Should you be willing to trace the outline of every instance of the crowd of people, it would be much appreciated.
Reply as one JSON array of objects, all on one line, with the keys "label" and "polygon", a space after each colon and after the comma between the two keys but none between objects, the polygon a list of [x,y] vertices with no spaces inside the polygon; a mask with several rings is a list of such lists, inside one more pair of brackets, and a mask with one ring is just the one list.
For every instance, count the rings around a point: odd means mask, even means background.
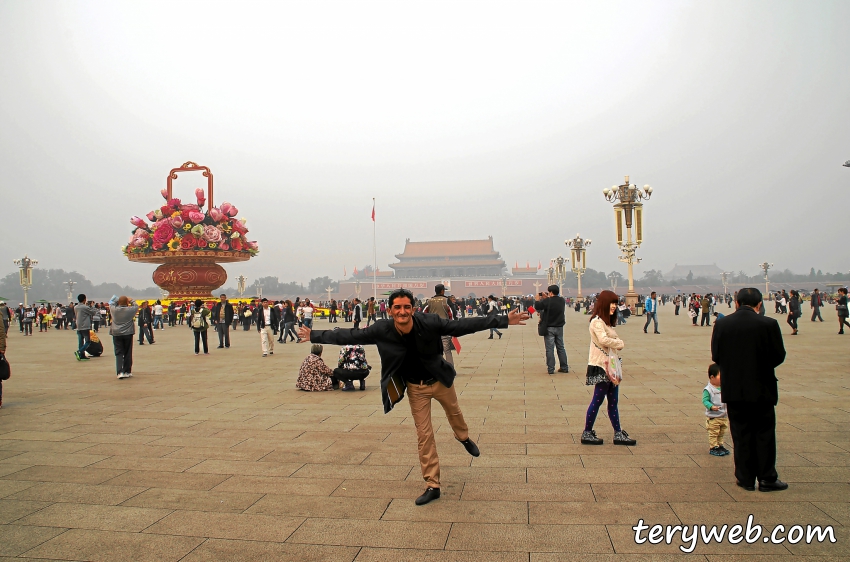
[{"label": "crowd of people", "polygon": [[[455,298],[437,284],[433,298],[419,299],[403,288],[382,299],[312,302],[308,299],[270,301],[265,298],[231,304],[224,293],[213,305],[205,301],[137,303],[125,295],[99,304],[81,294],[73,305],[20,306],[13,310],[0,302],[0,355],[4,354],[10,324],[16,320],[23,335],[32,335],[32,324],[38,324],[40,332],[72,329],[78,333],[76,360],[85,361],[104,352],[96,334],[101,326],[110,326],[118,379],[132,378],[134,337],[138,334],[139,345],[155,344],[154,331],[185,325],[194,333],[194,354],[209,354],[208,330],[215,328],[220,349],[230,348],[230,330],[256,328],[263,358],[274,354],[274,343],[309,342],[313,344],[298,373],[296,387],[304,391],[355,390],[355,380],[363,391],[370,370],[363,345],[376,344],[382,359],[381,392],[386,413],[407,394],[417,432],[422,473],[428,488],[415,502],[420,506],[440,497],[439,465],[430,417],[431,399],[441,402],[455,436],[472,456],[480,454],[477,445],[471,440],[452,383],[455,375],[453,353],[460,350],[458,336],[486,330],[501,340],[503,329],[537,315],[538,333],[545,341],[545,364],[550,375],[570,372],[564,341],[565,311],[569,306],[589,316],[589,348],[585,384],[594,387],[581,437],[582,445],[603,445],[593,426],[604,402],[613,432],[612,444],[635,446],[638,442],[621,427],[618,405],[623,364],[618,353],[627,345],[615,330],[634,312],[645,315],[644,334],[652,323],[654,333],[659,335],[658,308],[669,304],[688,311],[693,326],[713,326],[708,382],[702,393],[711,456],[731,454],[724,446],[723,436],[728,427],[735,442],[735,472],[739,487],[769,491],[786,489],[775,471],[775,407],[778,397],[773,369],[784,361],[785,353],[778,322],[765,316],[765,303],[758,289],[747,288],[730,295],[649,295],[631,306],[608,289],[581,299],[564,298],[555,284],[533,297]],[[847,288],[841,288],[834,299],[815,290],[809,298],[813,322],[820,320],[824,300],[835,303],[841,334],[847,322]],[[771,295],[777,314],[787,315],[794,336],[804,303],[799,291]],[[335,370],[322,360],[323,344],[342,345]],[[348,329],[314,330],[317,315],[336,325],[341,318],[353,325]],[[723,303],[728,312],[735,303],[736,314],[723,314]]]}]

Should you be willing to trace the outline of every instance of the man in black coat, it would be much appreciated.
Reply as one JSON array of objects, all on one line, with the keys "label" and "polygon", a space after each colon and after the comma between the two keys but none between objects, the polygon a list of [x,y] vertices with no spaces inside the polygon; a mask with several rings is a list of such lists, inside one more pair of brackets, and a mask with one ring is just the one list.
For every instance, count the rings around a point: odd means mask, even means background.
[{"label": "man in black coat", "polygon": [[456,373],[452,365],[444,360],[442,336],[460,336],[489,329],[524,323],[528,315],[515,310],[509,316],[495,315],[457,320],[443,319],[436,315],[415,312],[413,294],[405,289],[396,289],[388,298],[390,320],[381,320],[362,330],[357,329],[318,331],[313,332],[305,326],[299,330],[300,341],[335,345],[376,344],[382,363],[381,386],[384,410],[387,414],[407,391],[418,440],[419,457],[423,476],[429,487],[416,501],[416,505],[422,505],[440,497],[440,471],[431,418],[431,398],[435,399],[442,405],[455,436],[472,456],[479,456],[478,446],[469,438],[469,432],[458,403],[453,383]]},{"label": "man in black coat", "polygon": [[262,356],[273,355],[274,349],[274,335],[278,328],[280,321],[280,310],[275,306],[269,306],[268,299],[264,298],[261,301],[261,306],[254,311],[256,318],[257,329],[261,336]]},{"label": "man in black coat", "polygon": [[565,349],[563,336],[565,321],[565,301],[559,294],[559,286],[553,284],[548,287],[546,292],[542,293],[540,300],[535,301],[534,308],[541,313],[541,323],[545,329],[544,337],[547,369],[549,375],[553,375],[555,371],[555,352],[557,352],[560,367],[558,373],[569,373],[568,360]]},{"label": "man in black coat", "polygon": [[226,294],[220,294],[220,301],[213,306],[211,310],[211,320],[214,324],[218,334],[219,342],[218,348],[230,348],[230,343],[229,330],[233,320],[234,312],[232,305],[228,301]]},{"label": "man in black coat", "polygon": [[778,387],[774,369],[784,361],[786,354],[779,325],[776,320],[758,314],[763,304],[761,292],[753,287],[738,290],[735,312],[717,321],[713,330],[711,346],[712,360],[720,366],[722,378],[721,397],[726,404],[734,446],[735,473],[738,485],[750,491],[755,489],[755,482],[758,478],[760,491],[784,490],[789,485],[778,480],[776,469],[775,405],[778,401]]}]

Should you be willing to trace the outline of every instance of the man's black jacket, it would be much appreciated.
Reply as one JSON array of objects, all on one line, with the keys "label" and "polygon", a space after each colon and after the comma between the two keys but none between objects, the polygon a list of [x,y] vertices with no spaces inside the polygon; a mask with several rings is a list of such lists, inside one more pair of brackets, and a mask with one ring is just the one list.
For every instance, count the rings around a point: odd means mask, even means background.
[{"label": "man's black jacket", "polygon": [[152,324],[152,313],[150,307],[140,308],[138,312],[137,320],[137,324],[139,327],[143,326],[147,324]]},{"label": "man's black jacket", "polygon": [[[508,316],[498,315],[452,320],[442,319],[434,314],[416,313],[413,317],[415,338],[419,355],[426,373],[448,387],[452,386],[456,373],[453,367],[443,359],[443,348],[441,336],[461,336],[493,328],[508,328]],[[334,345],[377,345],[382,364],[381,383],[384,410],[387,414],[393,407],[386,390],[389,380],[401,367],[406,354],[406,347],[402,337],[395,328],[393,319],[379,320],[365,329],[341,329],[311,332],[310,342]]]},{"label": "man's black jacket", "polygon": [[779,325],[774,319],[761,316],[749,307],[741,307],[736,312],[716,321],[713,331],[711,344],[712,360],[721,367],[721,393],[723,402],[768,402],[776,406],[778,400],[778,387],[774,369],[784,361],[786,354]]},{"label": "man's black jacket", "polygon": [[547,327],[560,327],[565,325],[565,302],[563,297],[556,295],[541,300],[535,301],[534,308],[542,313],[545,312],[542,320]]},{"label": "man's black jacket", "polygon": [[[223,320],[225,324],[232,324],[234,314],[234,310],[232,305],[229,301],[225,306],[224,313],[224,318]],[[221,302],[217,302],[211,309],[211,318],[214,320],[218,318],[219,311],[221,307]]]},{"label": "man's black jacket", "polygon": [[[275,306],[269,306],[270,314],[270,326],[276,335],[280,322],[280,314],[279,309]],[[265,327],[265,311],[263,307],[259,306],[254,310],[253,314],[257,315],[256,318],[257,332],[261,331]]]}]

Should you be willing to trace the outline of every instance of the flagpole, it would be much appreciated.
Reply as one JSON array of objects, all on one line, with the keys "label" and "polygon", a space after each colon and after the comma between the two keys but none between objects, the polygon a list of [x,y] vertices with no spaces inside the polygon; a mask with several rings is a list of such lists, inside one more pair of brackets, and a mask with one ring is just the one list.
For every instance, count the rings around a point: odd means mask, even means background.
[{"label": "flagpole", "polygon": [[375,198],[373,198],[373,213],[372,217],[373,221],[373,288],[374,306],[377,306],[377,299],[376,276],[376,228],[375,205]]}]

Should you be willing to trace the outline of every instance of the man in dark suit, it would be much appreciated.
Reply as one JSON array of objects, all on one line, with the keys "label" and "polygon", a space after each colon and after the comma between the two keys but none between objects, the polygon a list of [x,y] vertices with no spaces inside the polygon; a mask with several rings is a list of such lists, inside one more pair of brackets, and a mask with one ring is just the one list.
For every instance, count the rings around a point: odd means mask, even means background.
[{"label": "man in dark suit", "polygon": [[720,366],[722,378],[721,394],[723,402],[727,404],[730,431],[734,441],[734,456],[737,485],[751,491],[755,489],[755,482],[758,478],[759,490],[764,492],[787,489],[788,485],[778,479],[776,468],[775,406],[778,401],[778,387],[774,369],[784,361],[786,354],[779,325],[776,320],[759,314],[763,301],[761,292],[753,287],[738,290],[735,312],[717,321],[713,330],[711,346],[712,360]]},{"label": "man in dark suit", "polygon": [[220,301],[213,306],[211,312],[211,319],[215,326],[219,339],[219,344],[218,348],[230,348],[230,343],[229,330],[233,320],[234,312],[232,305],[228,301],[226,294],[220,294]]},{"label": "man in dark suit", "polygon": [[299,330],[300,341],[337,345],[376,344],[382,363],[381,386],[384,410],[387,414],[407,391],[418,440],[419,457],[423,476],[428,488],[416,501],[416,505],[422,505],[440,497],[440,471],[431,417],[431,399],[436,399],[444,409],[455,436],[472,456],[479,456],[479,449],[469,436],[469,430],[459,406],[453,384],[456,374],[454,367],[444,360],[442,336],[460,336],[497,327],[505,328],[509,325],[523,324],[529,314],[515,310],[508,315],[495,315],[457,320],[443,319],[436,315],[415,312],[413,294],[407,289],[396,289],[388,298],[390,320],[380,320],[362,330],[357,329],[318,331],[313,332],[305,326]]},{"label": "man in dark suit", "polygon": [[261,306],[255,310],[257,330],[261,336],[262,356],[273,355],[274,351],[274,335],[278,328],[280,321],[280,314],[279,309],[275,306],[269,306],[268,299],[264,298],[261,301]]}]

